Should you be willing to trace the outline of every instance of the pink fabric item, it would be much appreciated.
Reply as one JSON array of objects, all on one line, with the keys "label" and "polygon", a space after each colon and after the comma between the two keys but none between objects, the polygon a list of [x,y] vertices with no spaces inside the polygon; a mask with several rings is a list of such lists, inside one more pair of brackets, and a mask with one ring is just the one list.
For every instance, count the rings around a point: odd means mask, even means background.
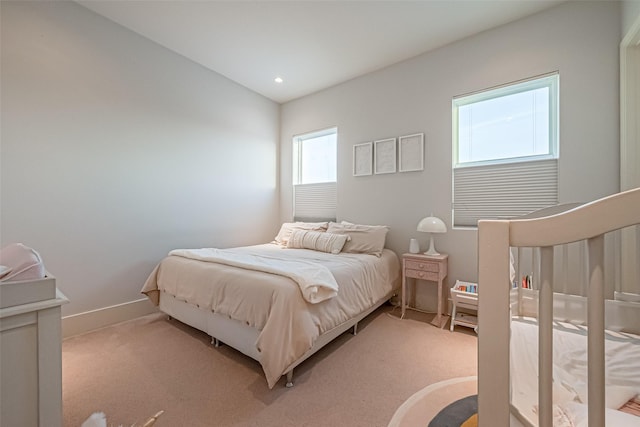
[{"label": "pink fabric item", "polygon": [[0,270],[0,281],[16,281],[41,279],[45,277],[46,273],[44,265],[40,256],[35,250],[20,243],[14,243],[0,249],[0,266],[6,267]]}]

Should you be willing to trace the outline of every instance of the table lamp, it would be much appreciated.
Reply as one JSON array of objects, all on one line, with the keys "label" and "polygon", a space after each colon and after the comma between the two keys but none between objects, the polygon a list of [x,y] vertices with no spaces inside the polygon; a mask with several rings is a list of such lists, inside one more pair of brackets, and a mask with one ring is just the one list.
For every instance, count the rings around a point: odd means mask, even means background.
[{"label": "table lamp", "polygon": [[442,220],[432,215],[422,219],[419,223],[417,227],[417,231],[431,233],[430,238],[430,242],[429,249],[423,254],[432,256],[435,255],[440,255],[435,249],[433,235],[433,233],[443,233],[447,231],[446,226]]}]

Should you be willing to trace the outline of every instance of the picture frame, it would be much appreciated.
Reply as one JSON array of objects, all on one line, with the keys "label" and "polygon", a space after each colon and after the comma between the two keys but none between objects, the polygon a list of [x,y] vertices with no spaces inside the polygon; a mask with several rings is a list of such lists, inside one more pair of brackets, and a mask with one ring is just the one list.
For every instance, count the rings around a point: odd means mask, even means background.
[{"label": "picture frame", "polygon": [[398,147],[399,155],[399,172],[403,172],[420,171],[424,169],[424,133],[418,133],[416,134],[408,135],[399,137]]},{"label": "picture frame", "polygon": [[353,176],[363,176],[372,175],[373,151],[373,146],[372,142],[356,144],[353,147]]},{"label": "picture frame", "polygon": [[389,138],[386,139],[374,141],[374,174],[381,174],[396,173],[396,138]]}]

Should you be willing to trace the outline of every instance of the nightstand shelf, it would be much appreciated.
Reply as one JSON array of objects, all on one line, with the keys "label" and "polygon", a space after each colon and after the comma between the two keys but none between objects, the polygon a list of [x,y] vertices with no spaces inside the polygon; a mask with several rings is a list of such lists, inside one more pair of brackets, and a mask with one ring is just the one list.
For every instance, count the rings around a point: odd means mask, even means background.
[{"label": "nightstand shelf", "polygon": [[456,283],[450,291],[451,295],[452,309],[450,331],[454,330],[455,325],[463,326],[476,329],[477,325],[477,316],[465,313],[458,313],[458,308],[463,308],[476,311],[477,314],[478,303],[477,284],[466,282],[456,281]]},{"label": "nightstand shelf", "polygon": [[437,311],[436,316],[431,323],[439,327],[443,327],[448,318],[443,312],[445,305],[443,299],[444,295],[443,288],[443,280],[447,276],[448,264],[448,255],[444,254],[434,255],[416,254],[406,253],[402,255],[402,287],[401,318],[404,318],[406,308],[410,308],[407,304],[407,283],[408,279],[429,281],[437,283],[438,289],[438,294]]}]

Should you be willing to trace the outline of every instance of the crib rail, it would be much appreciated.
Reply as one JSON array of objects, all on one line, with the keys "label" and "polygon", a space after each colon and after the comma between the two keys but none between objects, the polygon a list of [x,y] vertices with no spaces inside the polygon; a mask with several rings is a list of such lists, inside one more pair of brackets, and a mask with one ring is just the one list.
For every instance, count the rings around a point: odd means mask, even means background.
[{"label": "crib rail", "polygon": [[510,364],[509,344],[511,312],[510,308],[509,247],[540,247],[540,270],[538,303],[539,351],[538,417],[540,426],[552,426],[553,316],[554,293],[553,284],[553,247],[583,240],[587,242],[588,285],[587,296],[588,345],[588,422],[590,427],[605,426],[604,363],[605,294],[604,289],[604,234],[640,223],[640,188],[615,195],[560,213],[540,218],[490,221],[480,221],[478,231],[478,267],[479,293],[478,310],[479,332],[478,359],[478,389],[479,427],[510,426],[510,381],[508,373]]}]

